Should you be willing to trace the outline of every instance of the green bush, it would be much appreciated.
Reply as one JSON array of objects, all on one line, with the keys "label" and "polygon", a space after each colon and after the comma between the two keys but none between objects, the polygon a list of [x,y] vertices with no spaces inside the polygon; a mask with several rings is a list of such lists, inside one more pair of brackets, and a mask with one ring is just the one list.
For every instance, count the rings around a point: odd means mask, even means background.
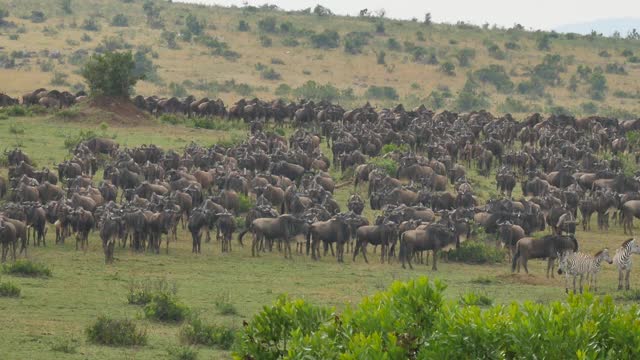
[{"label": "green bush", "polygon": [[594,72],[589,80],[589,87],[588,91],[590,96],[593,100],[603,100],[605,97],[605,93],[607,89],[607,80],[604,74],[598,72]]},{"label": "green bush", "polygon": [[245,32],[250,31],[250,27],[248,23],[244,20],[240,20],[237,27],[238,31],[243,32]]},{"label": "green bush", "polygon": [[163,114],[159,117],[159,121],[166,124],[175,125],[184,124],[187,120],[184,116],[180,116],[175,114]]},{"label": "green bush", "polygon": [[[364,299],[358,306],[348,308],[341,314],[336,314],[334,309],[311,305],[301,300],[289,300],[285,297],[279,297],[273,306],[263,308],[242,330],[236,344],[235,358],[286,359],[511,359],[530,358],[551,359],[590,358],[625,359],[635,358],[640,337],[638,330],[637,307],[616,307],[610,297],[597,298],[590,294],[569,296],[567,301],[542,304],[528,302],[489,307],[489,298],[478,294],[463,297],[465,306],[443,302],[444,285],[422,277],[405,283],[396,282],[388,290]],[[478,308],[475,303],[486,305],[485,309]],[[571,335],[571,341],[566,340],[567,333]]]},{"label": "green bush", "polygon": [[254,207],[254,203],[252,199],[248,196],[243,194],[239,194],[239,206],[238,210],[240,213],[244,213],[249,211],[250,210]]},{"label": "green bush", "polygon": [[490,306],[493,304],[493,300],[485,293],[475,292],[471,292],[460,296],[458,303],[461,305],[470,306]]},{"label": "green bush", "polygon": [[277,32],[277,23],[275,17],[266,17],[268,18],[261,19],[258,23],[258,28],[262,31],[269,33],[273,33]]},{"label": "green bush", "polygon": [[151,301],[145,305],[144,310],[145,318],[161,322],[181,322],[188,316],[189,310],[187,306],[179,302],[175,295],[166,293],[159,293],[152,296]]},{"label": "green bush", "polygon": [[273,43],[272,39],[269,37],[265,35],[261,35],[260,38],[260,42],[263,47],[271,47]]},{"label": "green bush", "polygon": [[166,279],[144,279],[142,280],[131,280],[128,287],[127,302],[133,305],[145,305],[151,302],[154,296],[161,294],[166,294],[170,296],[175,296],[177,292],[177,288],[175,283],[170,284]]},{"label": "green bush", "polygon": [[387,48],[392,51],[402,51],[402,45],[394,38],[389,38],[387,41]]},{"label": "green bush", "polygon": [[531,111],[531,107],[519,100],[515,98],[511,97],[507,97],[503,103],[497,106],[499,111],[505,113],[526,113]]},{"label": "green bush", "polygon": [[198,357],[198,351],[196,348],[184,346],[174,346],[167,349],[168,356],[172,360],[196,360]]},{"label": "green bush", "polygon": [[275,69],[268,67],[261,71],[261,78],[265,79],[266,80],[271,80],[276,81],[274,80],[279,80],[282,78],[280,73],[278,73]]},{"label": "green bush", "polygon": [[383,21],[378,21],[375,25],[375,30],[376,34],[385,34],[385,26]]},{"label": "green bush", "polygon": [[408,145],[404,144],[399,145],[391,143],[392,144],[386,144],[382,147],[381,152],[383,155],[396,151],[402,152],[406,152],[410,150],[409,149]]},{"label": "green bush", "polygon": [[168,88],[171,95],[171,96],[176,97],[186,97],[188,92],[184,86],[178,83],[172,82],[171,81]]},{"label": "green bush", "polygon": [[483,285],[487,285],[491,284],[496,283],[496,282],[495,278],[490,277],[486,276],[480,276],[469,281],[471,282],[471,283]]},{"label": "green bush", "polygon": [[17,105],[13,105],[8,107],[0,109],[0,112],[7,115],[7,116],[14,117],[20,117],[31,116],[31,113],[30,108],[24,107],[26,106]]},{"label": "green bush", "polygon": [[367,90],[365,94],[367,98],[375,99],[392,100],[398,100],[399,96],[395,88],[388,86],[379,86],[371,85]]},{"label": "green bush", "polygon": [[70,150],[74,149],[78,144],[84,141],[92,139],[98,136],[94,131],[90,130],[85,131],[81,129],[78,134],[74,135],[68,135],[65,137],[64,144],[65,149]]},{"label": "green bush", "polygon": [[340,36],[337,32],[333,30],[329,30],[325,29],[322,33],[314,34],[310,36],[311,43],[314,48],[319,48],[326,49],[337,48],[339,45]]},{"label": "green bush", "polygon": [[82,26],[81,24],[81,28],[87,31],[99,31],[100,29],[100,27],[97,22],[94,18],[88,18],[84,20]]},{"label": "green bush", "polygon": [[344,38],[344,49],[346,53],[353,54],[358,54],[362,53],[363,47],[369,44],[369,39],[373,36],[368,32],[351,32],[346,34]]},{"label": "green bush", "polygon": [[470,48],[463,48],[458,51],[455,55],[455,56],[458,61],[460,66],[463,67],[467,67],[471,65],[471,60],[475,58],[476,53],[474,49]]},{"label": "green bush", "polygon": [[111,21],[111,25],[117,27],[128,27],[129,25],[129,20],[127,16],[121,13],[114,16]]},{"label": "green bush", "polygon": [[444,62],[443,62],[440,67],[440,71],[449,76],[455,76],[455,66],[452,62],[448,61]]},{"label": "green bush", "polygon": [[498,249],[495,245],[487,244],[481,241],[476,241],[471,240],[461,243],[459,248],[450,251],[448,256],[449,260],[473,264],[490,264],[503,263],[505,260],[505,254],[502,249]]},{"label": "green bush", "polygon": [[42,277],[46,278],[52,276],[52,272],[46,265],[39,263],[35,263],[29,260],[22,259],[10,264],[5,264],[3,267],[3,271],[8,274],[12,275],[30,277]]},{"label": "green bush", "polygon": [[464,112],[474,110],[480,110],[485,108],[489,106],[489,102],[485,94],[477,91],[477,84],[471,79],[467,79],[467,80],[463,88],[459,93],[454,103],[454,108],[458,111]]},{"label": "green bush", "polygon": [[498,92],[504,93],[508,93],[513,89],[514,85],[506,71],[504,67],[500,65],[491,64],[487,67],[476,70],[473,74],[480,81],[484,83],[489,83],[495,86]]},{"label": "green bush", "polygon": [[21,291],[21,289],[16,285],[10,282],[4,282],[0,283],[0,297],[16,297],[14,298],[20,297]]},{"label": "green bush", "polygon": [[93,55],[82,68],[82,75],[86,80],[92,94],[98,94],[110,96],[129,97],[133,87],[143,76],[134,74],[135,62],[131,52],[122,53],[108,52],[102,55],[98,54]]},{"label": "green bush", "polygon": [[384,170],[389,176],[394,177],[396,176],[398,168],[398,164],[393,159],[385,158],[375,158],[371,160],[370,159],[369,163]]},{"label": "green bush", "polygon": [[201,345],[219,348],[223,350],[227,350],[231,348],[234,342],[236,335],[236,330],[229,327],[205,324],[203,321],[196,316],[192,316],[189,320],[189,322],[182,327],[180,331],[180,337],[182,342],[193,345]]},{"label": "green bush", "polygon": [[98,317],[97,321],[86,330],[87,335],[89,342],[102,345],[113,346],[128,346],[145,345],[147,342],[147,336],[145,331],[139,331],[133,321],[126,319],[119,320],[110,318],[104,315]]}]

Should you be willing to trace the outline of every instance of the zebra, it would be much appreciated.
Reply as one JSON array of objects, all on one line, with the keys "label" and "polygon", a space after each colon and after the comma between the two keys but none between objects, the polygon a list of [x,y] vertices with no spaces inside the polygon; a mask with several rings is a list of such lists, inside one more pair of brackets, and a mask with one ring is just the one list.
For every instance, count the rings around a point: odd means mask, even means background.
[{"label": "zebra", "polygon": [[633,237],[623,242],[620,248],[616,250],[613,260],[617,267],[618,268],[619,276],[618,290],[622,290],[623,286],[623,276],[625,280],[625,290],[630,290],[629,278],[632,265],[632,260],[631,255],[635,253],[637,254],[640,253],[640,243],[639,245]]},{"label": "zebra", "polygon": [[558,272],[560,274],[565,273],[565,290],[568,294],[568,287],[569,277],[573,277],[573,292],[576,293],[576,277],[580,277],[579,289],[581,294],[583,291],[582,283],[585,276],[589,285],[595,291],[597,291],[597,275],[600,269],[600,266],[603,260],[611,264],[613,261],[610,256],[607,247],[595,254],[593,256],[579,252],[566,252],[559,256],[560,262]]}]

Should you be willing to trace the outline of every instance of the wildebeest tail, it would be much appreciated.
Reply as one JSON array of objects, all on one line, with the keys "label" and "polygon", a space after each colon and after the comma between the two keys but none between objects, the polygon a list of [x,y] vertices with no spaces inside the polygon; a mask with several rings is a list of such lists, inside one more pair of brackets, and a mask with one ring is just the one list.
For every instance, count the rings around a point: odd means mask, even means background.
[{"label": "wildebeest tail", "polygon": [[248,232],[249,232],[250,228],[248,228],[244,230],[239,234],[238,239],[239,243],[242,245],[243,245],[242,240],[243,236]]}]

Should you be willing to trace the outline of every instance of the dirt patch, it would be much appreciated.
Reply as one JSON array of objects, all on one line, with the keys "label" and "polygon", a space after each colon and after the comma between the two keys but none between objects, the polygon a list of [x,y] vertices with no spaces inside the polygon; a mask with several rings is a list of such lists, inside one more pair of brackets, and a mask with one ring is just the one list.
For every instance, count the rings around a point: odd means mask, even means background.
[{"label": "dirt patch", "polygon": [[548,278],[543,274],[541,275],[536,275],[523,273],[509,274],[497,275],[496,278],[502,281],[521,284],[539,286],[553,286],[558,284],[556,279]]},{"label": "dirt patch", "polygon": [[137,108],[130,100],[121,98],[97,97],[82,101],[72,108],[61,110],[54,116],[58,119],[66,121],[73,121],[93,123],[98,124],[104,122],[110,125],[125,127],[132,127],[144,125],[149,125],[153,123],[152,117],[146,112]]}]

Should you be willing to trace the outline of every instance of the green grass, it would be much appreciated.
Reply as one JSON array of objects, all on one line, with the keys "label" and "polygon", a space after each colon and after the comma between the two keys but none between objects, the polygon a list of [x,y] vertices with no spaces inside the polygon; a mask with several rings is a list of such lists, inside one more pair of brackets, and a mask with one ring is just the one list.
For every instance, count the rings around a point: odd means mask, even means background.
[{"label": "green grass", "polygon": [[17,286],[11,282],[1,282],[0,285],[0,297],[7,297],[16,298],[20,297],[21,293],[21,289]]}]

